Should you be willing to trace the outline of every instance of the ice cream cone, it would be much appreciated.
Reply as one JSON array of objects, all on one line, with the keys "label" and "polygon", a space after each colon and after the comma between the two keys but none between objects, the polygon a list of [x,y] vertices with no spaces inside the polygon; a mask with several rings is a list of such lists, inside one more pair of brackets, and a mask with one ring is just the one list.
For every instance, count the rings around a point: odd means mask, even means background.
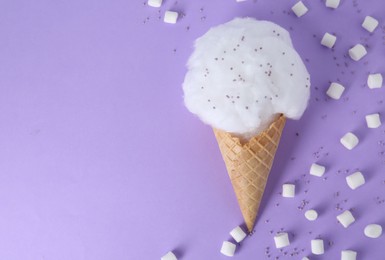
[{"label": "ice cream cone", "polygon": [[216,129],[214,131],[217,141],[236,195],[242,213],[249,232],[251,232],[253,228],[267,181],[284,126],[286,119],[282,114],[263,132],[243,143],[239,138],[234,136],[227,132]]}]

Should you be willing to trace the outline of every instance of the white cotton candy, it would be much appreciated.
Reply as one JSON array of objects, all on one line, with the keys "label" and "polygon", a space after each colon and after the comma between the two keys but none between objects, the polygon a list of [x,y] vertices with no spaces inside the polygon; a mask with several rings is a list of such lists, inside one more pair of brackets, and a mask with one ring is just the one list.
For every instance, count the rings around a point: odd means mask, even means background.
[{"label": "white cotton candy", "polygon": [[162,3],[162,0],[148,0],[147,4],[152,7],[160,7]]},{"label": "white cotton candy", "polygon": [[276,248],[282,248],[290,245],[289,236],[288,238],[288,233],[284,232],[280,233],[278,233],[274,238]]},{"label": "white cotton candy", "polygon": [[293,13],[294,12],[297,17],[301,17],[302,16],[308,12],[308,8],[304,5],[302,1],[297,2],[292,8]]},{"label": "white cotton candy", "polygon": [[295,197],[295,185],[293,184],[283,184],[282,187],[282,196],[287,198],[291,198]]},{"label": "white cotton candy", "polygon": [[364,183],[365,185],[365,179],[362,173],[360,172],[356,172],[346,177],[346,181],[349,187],[354,190],[363,185]]},{"label": "white cotton candy", "polygon": [[175,24],[177,21],[178,17],[178,13],[173,11],[166,11],[164,15],[164,22],[166,23]]},{"label": "white cotton candy", "polygon": [[338,7],[340,3],[340,0],[326,0],[325,5],[327,6],[325,7],[333,8],[334,8],[334,9]]},{"label": "white cotton candy", "polygon": [[310,171],[309,173],[314,176],[321,177],[322,177],[325,172],[325,168],[326,169],[324,166],[314,163],[311,166]]},{"label": "white cotton candy", "polygon": [[311,249],[312,253],[316,255],[320,255],[324,254],[324,241],[321,239],[313,239],[315,240],[311,240]]},{"label": "white cotton candy", "polygon": [[383,83],[383,79],[382,74],[378,73],[374,74],[369,74],[367,81],[367,84],[370,89],[379,88],[381,88]]},{"label": "white cotton candy", "polygon": [[369,237],[370,238],[377,238],[381,236],[382,234],[382,227],[380,225],[376,224],[370,224],[365,227],[364,232],[365,236]]},{"label": "white cotton candy", "polygon": [[342,226],[346,228],[350,226],[354,221],[355,223],[355,219],[351,212],[348,210],[345,211],[337,216],[337,220],[341,223]]},{"label": "white cotton candy", "polygon": [[373,114],[370,114],[365,117],[368,128],[377,128],[381,126],[381,124],[380,115],[377,113]]},{"label": "white cotton candy", "polygon": [[243,241],[247,234],[245,233],[241,227],[237,226],[237,227],[233,229],[230,233],[230,234],[237,243],[241,243],[239,242]]},{"label": "white cotton candy", "polygon": [[370,16],[366,16],[362,24],[362,27],[366,29],[367,31],[372,32],[376,29],[379,23],[376,19]]},{"label": "white cotton candy", "polygon": [[177,258],[174,254],[174,253],[170,251],[170,252],[167,253],[167,254],[162,257],[161,256],[161,260],[177,260]]},{"label": "white cotton candy", "polygon": [[341,144],[346,148],[349,150],[351,150],[358,145],[359,141],[358,137],[352,133],[351,132],[347,132],[340,140]]},{"label": "white cotton candy", "polygon": [[211,29],[204,35],[195,41],[195,49],[188,62],[188,70],[183,85],[185,106],[193,113],[197,115],[204,122],[215,128],[246,137],[250,137],[259,133],[266,129],[279,114],[284,114],[287,118],[299,119],[306,109],[310,93],[310,83],[309,75],[300,57],[292,45],[289,33],[281,27],[268,21],[258,21],[252,18],[237,18],[229,22]]},{"label": "white cotton candy", "polygon": [[326,94],[330,97],[336,100],[340,99],[345,89],[345,87],[338,83],[334,82],[329,86],[329,87]]},{"label": "white cotton candy", "polygon": [[341,252],[341,260],[356,260],[357,254],[357,252],[350,250],[344,250],[342,251]]},{"label": "white cotton candy", "polygon": [[306,220],[307,218],[309,221],[313,221],[317,219],[318,218],[318,214],[317,211],[316,211],[312,209],[308,210],[305,213]]},{"label": "white cotton candy", "polygon": [[220,252],[224,255],[230,257],[234,256],[235,251],[236,249],[236,245],[233,243],[226,241],[224,241],[221,248]]},{"label": "white cotton candy", "polygon": [[358,61],[364,57],[367,53],[366,49],[363,45],[359,44],[356,45],[350,49],[349,50],[349,55],[354,61]]},{"label": "white cotton candy", "polygon": [[334,45],[337,39],[337,37],[331,34],[327,33],[325,33],[321,41],[321,45],[326,46],[324,47],[332,48]]}]

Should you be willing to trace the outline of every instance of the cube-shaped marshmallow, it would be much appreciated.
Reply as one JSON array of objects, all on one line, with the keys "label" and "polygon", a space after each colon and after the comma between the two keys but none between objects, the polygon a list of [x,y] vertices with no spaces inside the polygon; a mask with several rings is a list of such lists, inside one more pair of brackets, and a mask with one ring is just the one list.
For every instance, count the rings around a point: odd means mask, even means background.
[{"label": "cube-shaped marshmallow", "polygon": [[224,241],[221,248],[220,252],[224,255],[230,257],[234,256],[235,251],[236,249],[236,245],[233,243],[226,241]]},{"label": "cube-shaped marshmallow", "polygon": [[237,243],[241,243],[239,242],[243,241],[247,234],[243,231],[241,227],[237,226],[237,227],[233,229],[230,233],[230,234]]},{"label": "cube-shaped marshmallow", "polygon": [[177,21],[178,17],[178,13],[173,11],[166,11],[164,15],[164,22],[166,23],[175,24]]},{"label": "cube-shaped marshmallow", "polygon": [[377,128],[381,126],[381,124],[380,115],[377,113],[373,114],[370,114],[365,117],[368,128]]},{"label": "cube-shaped marshmallow", "polygon": [[359,141],[358,137],[352,133],[351,132],[347,132],[340,140],[341,144],[346,148],[349,150],[351,150],[358,145]]},{"label": "cube-shaped marshmallow", "polygon": [[324,254],[324,241],[321,239],[313,239],[315,240],[311,240],[311,252],[316,255],[320,255]]},{"label": "cube-shaped marshmallow", "polygon": [[275,237],[274,235],[274,239],[276,247],[277,248],[282,248],[290,245],[289,236],[288,238],[288,233],[284,232],[280,233],[278,233]]},{"label": "cube-shaped marshmallow", "polygon": [[362,44],[358,44],[356,45],[350,49],[349,50],[349,55],[354,61],[358,61],[364,57],[367,53],[366,49]]},{"label": "cube-shaped marshmallow", "polygon": [[282,196],[287,198],[291,198],[295,197],[295,185],[293,184],[283,184],[282,187]]},{"label": "cube-shaped marshmallow", "polygon": [[341,252],[341,260],[356,260],[357,254],[357,252],[350,250],[344,250],[342,251]]},{"label": "cube-shaped marshmallow", "polygon": [[308,12],[308,8],[304,5],[302,1],[297,2],[292,8],[293,13],[294,12],[297,17],[301,17],[302,16]]},{"label": "cube-shaped marshmallow", "polygon": [[337,220],[341,223],[342,226],[346,228],[350,226],[354,221],[355,223],[355,219],[351,212],[348,209],[341,214],[337,216]]},{"label": "cube-shaped marshmallow", "polygon": [[340,0],[326,0],[325,5],[326,3],[326,7],[333,8],[334,8],[334,9],[338,7],[340,3]]},{"label": "cube-shaped marshmallow", "polygon": [[379,23],[376,19],[370,16],[366,16],[362,24],[362,27],[366,29],[368,31],[372,33],[377,27]]},{"label": "cube-shaped marshmallow", "polygon": [[336,100],[340,99],[340,98],[343,93],[345,89],[346,88],[342,85],[338,83],[334,82],[332,82],[329,87],[326,93],[328,96]]},{"label": "cube-shaped marshmallow", "polygon": [[365,179],[362,173],[360,172],[356,172],[346,177],[346,181],[349,187],[354,190],[359,187],[365,184]]},{"label": "cube-shaped marshmallow", "polygon": [[325,173],[325,169],[326,169],[324,166],[314,163],[311,166],[310,171],[309,173],[314,176],[321,177]]},{"label": "cube-shaped marshmallow", "polygon": [[381,88],[383,83],[383,78],[381,74],[379,73],[375,73],[377,74],[369,74],[367,82],[368,87],[371,89],[377,88]]},{"label": "cube-shaped marshmallow", "polygon": [[321,41],[321,45],[326,46],[324,47],[332,48],[335,44],[337,37],[331,34],[327,33],[325,33]]}]

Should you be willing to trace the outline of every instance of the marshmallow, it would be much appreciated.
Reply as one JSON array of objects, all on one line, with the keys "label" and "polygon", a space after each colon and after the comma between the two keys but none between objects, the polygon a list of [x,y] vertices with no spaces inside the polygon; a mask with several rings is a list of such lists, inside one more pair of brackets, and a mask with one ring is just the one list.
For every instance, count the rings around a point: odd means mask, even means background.
[{"label": "marshmallow", "polygon": [[311,249],[312,253],[316,255],[320,255],[324,254],[324,241],[321,239],[314,239],[316,240],[311,240]]},{"label": "marshmallow", "polygon": [[364,232],[365,236],[369,237],[370,238],[377,238],[381,236],[382,232],[382,227],[380,225],[376,224],[370,224],[365,227]]},{"label": "marshmallow", "polygon": [[293,13],[294,12],[297,17],[301,17],[302,16],[308,12],[308,8],[304,5],[302,1],[297,2],[292,8]]},{"label": "marshmallow", "polygon": [[295,185],[293,184],[283,184],[282,187],[282,196],[287,198],[291,198],[295,197]]},{"label": "marshmallow", "polygon": [[160,7],[162,3],[162,0],[148,0],[147,4],[152,7]]},{"label": "marshmallow", "polygon": [[346,181],[349,187],[354,190],[359,187],[365,184],[365,179],[361,172],[356,172],[346,177]]},{"label": "marshmallow", "polygon": [[362,27],[366,29],[368,31],[372,33],[377,27],[379,23],[376,19],[370,16],[366,16],[362,24]]},{"label": "marshmallow", "polygon": [[379,73],[375,74],[369,74],[367,82],[368,87],[371,89],[377,88],[381,88],[382,87],[383,79],[382,75]]},{"label": "marshmallow", "polygon": [[341,214],[337,216],[337,220],[346,228],[350,226],[354,221],[355,223],[355,219],[352,214],[348,209]]},{"label": "marshmallow", "polygon": [[236,2],[243,2],[248,0],[236,0]]},{"label": "marshmallow", "polygon": [[288,233],[284,232],[280,233],[278,233],[274,238],[276,248],[282,248],[290,245],[289,236],[288,238]]},{"label": "marshmallow", "polygon": [[321,45],[326,46],[324,47],[332,48],[334,45],[336,41],[337,37],[331,34],[327,33],[325,33],[321,41]]},{"label": "marshmallow", "polygon": [[177,260],[177,258],[174,254],[174,253],[170,251],[170,252],[167,253],[167,254],[162,257],[161,256],[161,260]]},{"label": "marshmallow", "polygon": [[314,162],[311,166],[310,170],[310,174],[318,177],[324,176],[323,175],[325,172],[325,167],[315,163]]},{"label": "marshmallow", "polygon": [[317,211],[316,211],[312,209],[311,210],[307,210],[305,213],[306,220],[307,218],[309,221],[313,221],[317,219],[318,218],[318,214]]},{"label": "marshmallow", "polygon": [[341,260],[356,260],[357,252],[350,250],[345,250],[341,251]]},{"label": "marshmallow", "polygon": [[300,260],[311,260],[307,257],[304,257]]},{"label": "marshmallow", "polygon": [[338,83],[332,82],[334,83],[331,83],[326,93],[328,96],[336,100],[340,99],[340,98],[343,93],[345,89],[345,87]]},{"label": "marshmallow", "polygon": [[339,5],[340,4],[340,0],[326,0],[326,7],[332,8],[336,9]]},{"label": "marshmallow", "polygon": [[350,132],[347,132],[340,140],[341,144],[347,148],[348,150],[352,150],[359,142],[359,140],[357,136]]},{"label": "marshmallow", "polygon": [[234,256],[234,253],[236,249],[236,245],[230,242],[226,241],[224,241],[221,248],[220,252],[224,255],[230,257]]},{"label": "marshmallow", "polygon": [[230,233],[230,234],[237,243],[239,243],[244,240],[245,236],[246,238],[246,233],[243,231],[241,227],[237,226],[237,227],[233,229]]},{"label": "marshmallow", "polygon": [[362,58],[367,54],[367,52],[364,46],[360,44],[358,44],[356,45],[350,49],[349,50],[349,55],[354,61],[358,61]]},{"label": "marshmallow", "polygon": [[376,114],[370,114],[365,117],[368,128],[379,128],[377,127],[381,126],[381,122],[380,117],[378,113],[374,113]]},{"label": "marshmallow", "polygon": [[173,11],[166,11],[164,17],[164,22],[166,23],[175,24],[177,21],[178,17],[178,13]]}]

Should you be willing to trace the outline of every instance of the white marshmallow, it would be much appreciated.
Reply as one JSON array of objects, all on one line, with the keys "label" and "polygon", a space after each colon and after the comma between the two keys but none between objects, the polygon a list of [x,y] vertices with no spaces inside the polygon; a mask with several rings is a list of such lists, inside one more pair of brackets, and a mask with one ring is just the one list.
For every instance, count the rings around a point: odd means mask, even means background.
[{"label": "white marshmallow", "polygon": [[287,198],[291,198],[295,197],[295,185],[293,184],[283,184],[282,187],[282,196]]},{"label": "white marshmallow", "polygon": [[369,74],[367,82],[368,87],[371,89],[377,88],[381,88],[382,87],[383,79],[382,75],[379,73],[375,74]]},{"label": "white marshmallow", "polygon": [[337,220],[346,228],[350,226],[354,221],[355,223],[355,219],[352,214],[348,209],[341,214],[337,216]]},{"label": "white marshmallow", "polygon": [[381,126],[381,122],[380,117],[378,113],[374,113],[376,114],[370,114],[365,117],[368,128],[377,128]]},{"label": "white marshmallow", "polygon": [[360,44],[358,44],[356,45],[350,49],[349,50],[349,55],[354,61],[358,61],[362,58],[367,54],[367,52],[364,46]]},{"label": "white marshmallow", "polygon": [[340,4],[340,0],[326,0],[326,7],[332,8],[336,9],[339,5]]},{"label": "white marshmallow", "polygon": [[174,254],[174,253],[170,251],[170,252],[167,253],[167,254],[162,257],[161,256],[161,260],[177,260],[177,258]]},{"label": "white marshmallow", "polygon": [[356,172],[346,177],[346,181],[349,187],[354,190],[359,187],[365,184],[365,179],[361,172]]},{"label": "white marshmallow", "polygon": [[337,37],[331,34],[327,33],[325,33],[321,41],[321,45],[326,46],[324,47],[332,48],[334,45],[336,41]]},{"label": "white marshmallow", "polygon": [[309,221],[313,221],[317,219],[318,218],[318,214],[317,211],[313,210],[315,209],[309,209],[311,210],[307,210],[305,213],[306,220],[307,218]]},{"label": "white marshmallow", "polygon": [[164,22],[166,23],[175,24],[177,21],[178,17],[178,13],[173,11],[166,11],[164,15]]},{"label": "white marshmallow", "polygon": [[304,257],[300,260],[311,260],[307,257]]},{"label": "white marshmallow", "polygon": [[312,253],[316,255],[320,255],[324,254],[324,241],[321,239],[313,239],[315,240],[311,240],[311,249]]},{"label": "white marshmallow", "polygon": [[345,250],[341,251],[341,260],[356,260],[357,252],[350,250]]},{"label": "white marshmallow", "polygon": [[160,7],[161,5],[163,0],[148,0],[147,4],[152,7]]},{"label": "white marshmallow", "polygon": [[243,231],[241,227],[237,226],[237,227],[233,229],[230,233],[230,234],[237,243],[241,243],[239,242],[243,241],[247,234]]},{"label": "white marshmallow", "polygon": [[236,245],[230,242],[226,241],[224,241],[221,248],[220,252],[224,255],[230,257],[234,256],[235,251],[236,249]]},{"label": "white marshmallow", "polygon": [[370,238],[377,238],[381,236],[382,232],[382,227],[380,225],[376,224],[370,224],[365,227],[364,232],[365,236],[369,237]]},{"label": "white marshmallow", "polygon": [[340,98],[343,93],[345,89],[346,88],[342,85],[338,83],[334,82],[332,82],[329,87],[326,93],[328,96],[336,100],[340,99]]},{"label": "white marshmallow", "polygon": [[325,172],[325,167],[315,163],[314,162],[311,166],[310,170],[310,174],[318,177],[324,176],[323,175]]},{"label": "white marshmallow", "polygon": [[278,233],[278,234],[274,236],[274,239],[276,248],[282,248],[290,245],[289,236],[288,238],[288,233],[284,232],[280,233]]},{"label": "white marshmallow", "polygon": [[297,2],[292,8],[292,10],[296,15],[297,17],[301,17],[302,16],[308,12],[308,8],[304,5],[302,1]]},{"label": "white marshmallow", "polygon": [[347,148],[348,150],[352,150],[359,142],[359,140],[357,136],[350,132],[347,132],[340,140],[341,144]]},{"label": "white marshmallow", "polygon": [[248,0],[236,0],[236,2],[243,2]]},{"label": "white marshmallow", "polygon": [[372,33],[377,27],[379,23],[376,19],[370,16],[366,16],[362,24],[362,27],[366,29],[368,31]]}]

